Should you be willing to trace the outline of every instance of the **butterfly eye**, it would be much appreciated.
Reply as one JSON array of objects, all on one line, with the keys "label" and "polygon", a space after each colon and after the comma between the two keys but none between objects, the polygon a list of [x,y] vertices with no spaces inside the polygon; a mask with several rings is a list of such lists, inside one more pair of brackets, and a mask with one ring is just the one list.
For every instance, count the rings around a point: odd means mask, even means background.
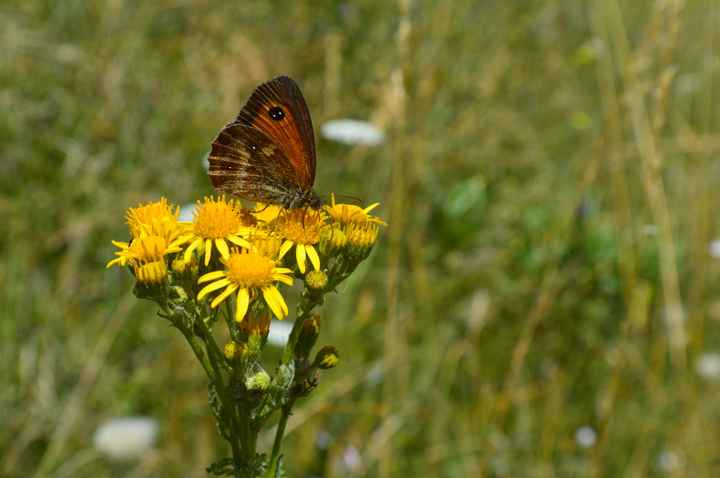
[{"label": "butterfly eye", "polygon": [[278,106],[274,106],[276,107],[273,107],[268,110],[268,114],[272,120],[276,121],[280,121],[281,120],[285,117],[285,113],[283,109]]}]

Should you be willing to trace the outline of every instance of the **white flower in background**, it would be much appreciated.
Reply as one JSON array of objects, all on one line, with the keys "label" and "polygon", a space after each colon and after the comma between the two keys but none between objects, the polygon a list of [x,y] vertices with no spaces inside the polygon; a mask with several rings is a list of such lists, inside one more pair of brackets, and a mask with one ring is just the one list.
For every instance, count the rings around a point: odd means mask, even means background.
[{"label": "white flower in background", "polygon": [[366,376],[367,381],[369,385],[374,386],[382,383],[384,376],[384,370],[382,364],[379,363],[371,367]]},{"label": "white flower in background", "polygon": [[670,473],[678,470],[683,465],[681,456],[677,453],[670,450],[666,450],[661,453],[658,457],[658,466],[662,471]]},{"label": "white flower in background", "polygon": [[711,242],[709,246],[709,253],[712,257],[716,258],[720,258],[720,239],[716,239],[712,241]]},{"label": "white flower in background", "polygon": [[93,439],[94,445],[98,450],[112,459],[119,460],[127,460],[140,458],[152,448],[156,438],[158,429],[157,422],[153,419],[145,417],[124,417],[112,419],[103,424],[97,429]]},{"label": "white flower in background", "polygon": [[203,166],[206,172],[209,171],[209,157],[210,151],[208,151],[204,156],[202,160]]},{"label": "white flower in background", "polygon": [[332,435],[325,430],[319,432],[316,438],[316,444],[319,449],[324,450],[328,449],[333,439]]},{"label": "white flower in background", "polygon": [[356,145],[376,146],[384,142],[385,136],[382,130],[373,124],[366,121],[351,119],[338,119],[336,120],[331,120],[323,124],[321,128],[321,135],[327,139],[345,144]]},{"label": "white flower in background", "polygon": [[194,213],[196,204],[190,203],[181,207],[179,216],[178,220],[181,222],[192,222],[194,219]]},{"label": "white flower in background", "polygon": [[714,352],[709,353],[704,353],[698,357],[695,363],[695,370],[698,375],[707,380],[716,380],[720,379],[720,353]]},{"label": "white flower in background", "polygon": [[362,460],[359,451],[354,446],[350,445],[344,450],[342,458],[343,463],[348,470],[356,472],[362,470]]},{"label": "white flower in background", "polygon": [[576,431],[575,435],[575,439],[579,446],[586,448],[590,448],[596,443],[597,435],[596,431],[592,427],[588,426],[580,426]]},{"label": "white flower in background", "polygon": [[269,344],[279,347],[284,347],[287,342],[293,327],[293,323],[288,321],[281,321],[273,319],[271,325],[268,335],[267,340]]},{"label": "white flower in background", "polygon": [[657,225],[653,224],[643,224],[640,229],[640,233],[645,236],[649,236],[652,237],[657,235],[658,230]]}]

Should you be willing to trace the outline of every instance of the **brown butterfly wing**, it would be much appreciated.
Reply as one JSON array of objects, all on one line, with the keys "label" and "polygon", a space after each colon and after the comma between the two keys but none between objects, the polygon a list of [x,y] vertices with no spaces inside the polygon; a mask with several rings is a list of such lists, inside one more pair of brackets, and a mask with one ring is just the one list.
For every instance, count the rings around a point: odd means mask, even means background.
[{"label": "brown butterfly wing", "polygon": [[292,179],[300,190],[305,191],[311,190],[314,182],[316,157],[313,128],[309,111],[298,85],[289,77],[281,76],[259,86],[253,93],[234,122],[255,128],[261,131],[275,143],[293,167],[287,178]]},{"label": "brown butterfly wing", "polygon": [[281,204],[285,203],[287,198],[297,194],[298,186],[295,181],[295,167],[276,142],[260,130],[243,124],[231,123],[221,130],[213,142],[209,158],[209,169],[208,174],[215,189],[220,192],[238,196],[253,201]]}]

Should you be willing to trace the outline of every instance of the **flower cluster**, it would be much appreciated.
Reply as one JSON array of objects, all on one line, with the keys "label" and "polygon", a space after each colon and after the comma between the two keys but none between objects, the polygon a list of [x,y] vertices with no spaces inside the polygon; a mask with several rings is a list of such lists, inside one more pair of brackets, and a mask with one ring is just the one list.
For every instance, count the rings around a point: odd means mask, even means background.
[{"label": "flower cluster", "polygon": [[[332,203],[321,210],[304,209],[284,209],[277,206],[259,204],[252,210],[243,208],[237,200],[218,197],[197,202],[192,223],[178,222],[179,209],[164,199],[129,209],[126,216],[131,236],[130,242],[112,241],[119,249],[108,265],[130,266],[138,282],[145,285],[172,282],[181,276],[191,264],[198,275],[197,284],[203,287],[195,294],[198,302],[210,297],[210,307],[214,309],[232,296],[235,300],[235,320],[241,323],[252,305],[261,297],[276,318],[283,319],[288,316],[288,306],[279,289],[280,285],[292,286],[295,278],[303,278],[312,289],[325,289],[328,284],[329,265],[342,261],[345,269],[352,269],[367,256],[376,240],[381,220],[369,214],[378,204],[374,204],[364,209],[354,205]],[[335,277],[334,285],[345,277]],[[188,295],[197,291],[187,290]]]},{"label": "flower cluster", "polygon": [[[273,205],[257,204],[252,209],[244,208],[238,200],[221,197],[206,198],[196,203],[193,220],[185,223],[179,220],[179,209],[164,199],[129,209],[126,216],[130,237],[128,242],[112,241],[118,249],[107,266],[128,267],[136,279],[135,295],[158,302],[163,316],[184,334],[210,380],[213,410],[220,432],[233,448],[232,467],[255,467],[258,474],[261,469],[276,469],[279,465],[279,440],[269,459],[255,452],[255,439],[251,436],[274,411],[281,410],[280,423],[288,416],[294,400],[308,394],[316,386],[319,371],[332,368],[338,363],[338,352],[334,347],[324,346],[312,360],[310,354],[319,334],[319,317],[313,310],[324,302],[323,295],[336,289],[370,253],[384,222],[371,214],[377,203],[364,208],[354,205],[336,203],[334,195],[330,204],[318,210],[309,208],[287,209]],[[304,286],[297,305],[297,316],[280,365],[274,377],[264,370],[259,357],[266,343],[272,317],[282,320],[289,316],[288,293],[298,281]],[[208,470],[222,475],[224,465],[220,461]],[[278,427],[279,439],[283,430]]]}]

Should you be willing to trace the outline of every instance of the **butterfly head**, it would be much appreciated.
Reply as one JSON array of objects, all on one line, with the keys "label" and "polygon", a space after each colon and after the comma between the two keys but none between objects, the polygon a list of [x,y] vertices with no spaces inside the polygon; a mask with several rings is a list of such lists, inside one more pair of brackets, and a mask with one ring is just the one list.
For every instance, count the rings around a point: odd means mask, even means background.
[{"label": "butterfly head", "polygon": [[324,204],[324,202],[321,198],[317,196],[313,190],[309,190],[307,191],[299,191],[296,193],[288,195],[286,199],[283,202],[283,206],[288,209],[303,207],[309,207],[316,210],[321,208]]}]

